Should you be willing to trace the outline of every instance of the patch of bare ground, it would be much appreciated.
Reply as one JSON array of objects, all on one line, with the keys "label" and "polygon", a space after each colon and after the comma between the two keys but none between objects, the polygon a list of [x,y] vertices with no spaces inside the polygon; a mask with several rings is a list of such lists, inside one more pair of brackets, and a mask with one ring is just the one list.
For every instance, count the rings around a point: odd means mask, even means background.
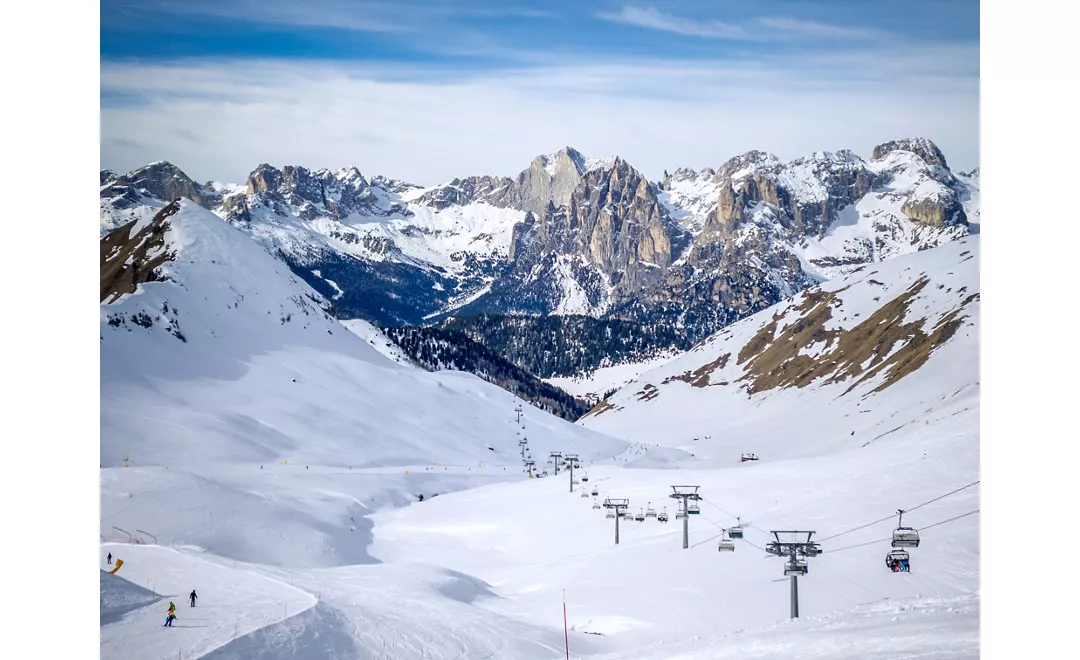
[{"label": "patch of bare ground", "polygon": [[130,234],[136,222],[132,221],[114,230],[100,239],[100,302],[114,302],[123,295],[135,292],[139,284],[160,279],[155,270],[164,263],[175,258],[175,252],[167,251],[164,237],[169,228],[167,219],[179,210],[178,202],[173,202],[162,208],[147,225],[133,235]]},{"label": "patch of bare ground", "polygon": [[731,353],[725,353],[716,359],[699,367],[693,371],[688,371],[681,374],[669,376],[663,380],[662,384],[667,384],[672,381],[677,380],[686,382],[695,387],[702,388],[706,387],[710,385],[710,377],[713,372],[718,369],[723,369],[727,364],[731,356]]},{"label": "patch of bare ground", "polygon": [[655,398],[659,395],[659,391],[657,387],[651,384],[646,384],[641,390],[635,393],[639,401],[647,401]]},{"label": "patch of bare ground", "polygon": [[615,406],[605,399],[601,401],[584,415],[579,419],[583,419],[590,416],[597,416],[605,412],[614,408]]},{"label": "patch of bare ground", "polygon": [[[830,305],[838,292],[814,291],[799,307],[805,313],[799,320],[789,325],[774,339],[776,318],[747,343],[740,355],[740,363],[746,361],[745,373],[738,381],[747,381],[750,394],[778,388],[803,387],[820,378],[827,384],[857,378],[845,394],[861,383],[884,373],[884,379],[873,392],[879,392],[894,384],[923,365],[934,350],[950,339],[962,323],[966,306],[978,298],[978,293],[969,296],[954,310],[938,321],[928,334],[923,329],[923,319],[916,319],[909,323],[902,322],[911,303],[930,282],[922,276],[903,293],[880,307],[861,323],[849,330],[824,328],[832,316]],[[801,355],[802,349],[820,343],[825,344],[817,356]]]}]

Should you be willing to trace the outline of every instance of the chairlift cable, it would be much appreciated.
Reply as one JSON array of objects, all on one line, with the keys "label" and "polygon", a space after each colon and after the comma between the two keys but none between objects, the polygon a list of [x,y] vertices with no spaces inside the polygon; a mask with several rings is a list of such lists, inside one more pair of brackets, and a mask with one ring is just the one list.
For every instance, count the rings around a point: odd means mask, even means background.
[{"label": "chairlift cable", "polygon": [[[981,480],[976,481],[938,497],[932,499],[907,509],[903,509],[904,513],[908,513],[929,504],[940,500],[978,484]],[[818,542],[824,542],[847,534],[856,531],[890,520],[896,517],[896,513],[883,518],[822,539]]]},{"label": "chairlift cable", "polygon": [[[845,550],[861,547],[892,540],[891,536],[885,538],[845,547],[826,551],[830,554]],[[921,528],[917,531],[924,531],[928,529],[972,515],[981,511],[977,509],[966,513]]]}]

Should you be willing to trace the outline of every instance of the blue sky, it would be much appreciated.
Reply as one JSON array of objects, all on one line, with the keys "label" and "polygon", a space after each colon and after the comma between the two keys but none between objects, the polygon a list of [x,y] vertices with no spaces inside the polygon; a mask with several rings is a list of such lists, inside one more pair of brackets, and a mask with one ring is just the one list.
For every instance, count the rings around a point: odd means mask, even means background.
[{"label": "blue sky", "polygon": [[458,1],[271,0],[101,1],[102,167],[125,170],[159,158],[174,161],[197,179],[241,181],[258,162],[336,167],[355,164],[366,174],[380,173],[430,184],[473,173],[515,174],[534,156],[571,144],[592,157],[619,153],[651,177],[680,166],[715,167],[731,156],[757,147],[790,159],[814,150],[850,148],[866,155],[875,143],[913,134],[935,139],[955,166],[968,169],[978,164],[979,3],[965,0],[844,0],[674,1],[645,3],[492,0]]}]

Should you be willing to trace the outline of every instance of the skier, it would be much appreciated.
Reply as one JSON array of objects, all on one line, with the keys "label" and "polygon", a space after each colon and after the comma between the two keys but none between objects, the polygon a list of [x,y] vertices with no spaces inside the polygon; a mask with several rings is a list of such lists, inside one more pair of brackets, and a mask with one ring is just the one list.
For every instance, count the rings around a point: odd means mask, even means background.
[{"label": "skier", "polygon": [[420,502],[423,502],[424,500],[424,495],[422,494],[418,494],[417,496]]},{"label": "skier", "polygon": [[196,592],[194,589],[189,596],[191,605],[189,606],[193,607],[195,606],[195,602],[197,598]]},{"label": "skier", "polygon": [[110,551],[107,556],[107,565],[112,565],[112,556]]},{"label": "skier", "polygon": [[164,627],[172,627],[172,621],[176,618],[175,611],[175,605],[170,601],[168,613]]}]

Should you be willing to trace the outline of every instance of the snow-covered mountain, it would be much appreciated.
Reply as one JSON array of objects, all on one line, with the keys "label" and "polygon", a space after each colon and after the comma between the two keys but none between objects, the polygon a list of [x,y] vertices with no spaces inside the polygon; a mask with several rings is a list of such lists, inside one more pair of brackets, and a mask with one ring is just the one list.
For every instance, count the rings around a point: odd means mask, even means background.
[{"label": "snow-covered mountain", "polygon": [[[120,466],[127,457],[136,464],[189,465],[209,460],[260,464],[285,460],[357,467],[447,460],[468,464],[493,459],[487,444],[507,443],[500,451],[512,460],[520,450],[503,420],[515,400],[508,392],[468,375],[450,372],[430,373],[390,361],[328,314],[328,302],[243,233],[194,203],[184,200],[171,204],[148,224],[162,238],[166,260],[156,258],[155,276],[132,291],[120,288],[101,305],[102,466]],[[536,412],[555,438],[614,447],[598,436],[579,434],[572,425]],[[102,272],[112,272],[115,260],[131,262],[130,249],[102,250]],[[536,443],[547,443],[538,429]],[[102,246],[116,240],[109,234]]]},{"label": "snow-covered mountain", "polygon": [[[125,561],[114,577],[102,577],[101,655],[108,660],[350,658],[550,658],[564,654],[610,660],[637,658],[774,657],[796,648],[840,660],[918,655],[939,660],[978,658],[978,236],[872,265],[735,324],[709,341],[641,377],[576,426],[527,405],[518,424],[512,395],[467,373],[426,371],[389,359],[328,314],[329,302],[244,232],[190,201],[183,200],[104,237],[102,252],[101,355],[101,554]],[[689,521],[689,548],[683,549],[680,521],[623,521],[619,545],[613,545],[613,524],[590,496],[629,498],[634,512],[650,507],[674,513],[671,484],[700,484],[701,512]],[[799,581],[801,620],[788,623],[789,586],[780,559],[761,551],[772,529],[814,529],[823,549]],[[894,574],[883,565],[895,509],[923,536],[909,574]],[[537,480],[522,475],[518,438],[542,468],[550,451],[578,451],[584,469]],[[166,601],[196,588],[198,607],[180,603],[176,628],[162,628]],[[718,539],[740,516],[745,528],[735,552],[717,553]],[[744,451],[758,452],[760,462],[739,464]]]},{"label": "snow-covered mountain", "polygon": [[385,326],[437,321],[451,315],[494,314],[584,315],[664,324],[682,329],[694,341],[808,286],[866,264],[937,245],[971,233],[978,216],[978,175],[952,174],[941,151],[930,140],[913,138],[880,144],[867,161],[849,151],[816,153],[787,163],[756,150],[731,159],[715,170],[678,170],[654,184],[621,158],[589,159],[570,147],[537,158],[515,178],[476,175],[429,188],[375,176],[368,179],[353,167],[336,171],[259,165],[243,185],[197,184],[171,164],[158,162],[122,176],[102,171],[102,232],[149,213],[179,195],[196,201],[251,235],[333,303],[338,316],[364,318]]},{"label": "snow-covered mountain", "polygon": [[[803,291],[792,298],[730,326],[681,355],[641,375],[593,409],[579,423],[617,437],[686,449],[705,460],[723,463],[737,460],[742,453],[754,453],[769,460],[872,445],[902,431],[906,434],[948,416],[961,416],[977,430],[979,281],[978,237],[962,238],[936,248],[857,268],[855,272]],[[814,421],[793,434],[789,418],[801,414]],[[677,420],[678,433],[672,433],[672,420]],[[966,449],[977,452],[977,441]]]}]

